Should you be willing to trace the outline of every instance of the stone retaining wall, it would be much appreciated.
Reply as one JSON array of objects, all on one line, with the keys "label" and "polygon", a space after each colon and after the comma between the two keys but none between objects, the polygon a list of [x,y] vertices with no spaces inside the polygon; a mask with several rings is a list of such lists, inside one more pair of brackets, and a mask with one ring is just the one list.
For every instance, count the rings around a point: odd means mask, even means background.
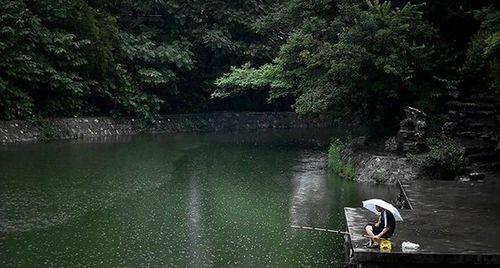
[{"label": "stone retaining wall", "polygon": [[[365,137],[359,137],[354,139],[343,148],[340,153],[341,160],[346,163],[350,163],[356,171],[356,174],[354,178],[355,181],[366,183],[395,184],[398,182],[405,183],[419,179],[427,179],[421,167],[417,166],[416,163],[404,155],[398,155],[381,151],[376,152],[368,148],[367,146]],[[417,157],[422,157],[422,155],[418,155]]]},{"label": "stone retaining wall", "polygon": [[9,143],[32,142],[51,139],[75,139],[122,135],[131,135],[139,133],[169,133],[247,129],[286,128],[312,128],[327,127],[332,125],[330,121],[314,117],[303,117],[291,112],[254,112],[250,113],[214,113],[169,115],[161,117],[155,124],[145,125],[135,119],[115,119],[107,117],[63,118],[55,118],[32,122],[18,120],[6,121],[0,121],[0,143],[5,144]]}]

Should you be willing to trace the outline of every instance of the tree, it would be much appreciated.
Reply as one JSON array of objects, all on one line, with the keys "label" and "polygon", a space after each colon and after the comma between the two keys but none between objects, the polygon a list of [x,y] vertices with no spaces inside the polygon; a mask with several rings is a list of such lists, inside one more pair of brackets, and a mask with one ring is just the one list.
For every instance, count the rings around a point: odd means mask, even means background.
[{"label": "tree", "polygon": [[[109,115],[137,117],[151,121],[160,114],[181,112],[185,113],[215,110],[274,110],[294,108],[297,112],[330,114],[339,119],[357,119],[375,126],[385,122],[392,127],[405,104],[416,104],[433,114],[438,107],[435,100],[449,88],[460,87],[498,88],[498,60],[493,17],[497,9],[473,16],[473,9],[482,7],[494,0],[486,0],[479,3],[463,0],[430,1],[426,4],[411,5],[405,0],[392,0],[388,2],[352,0],[159,0],[0,0],[0,119],[58,116]],[[467,48],[472,35],[475,39]]]},{"label": "tree", "polygon": [[273,0],[246,1],[214,0],[195,1],[163,0],[134,1],[54,0],[1,0],[0,14],[0,94],[0,118],[7,119],[46,116],[108,115],[133,116],[152,121],[159,113],[204,111],[208,109],[210,92],[215,78],[232,64],[241,64],[244,59],[264,54],[265,49],[258,41],[258,34],[253,33],[250,26],[254,19],[262,14]]},{"label": "tree", "polygon": [[[143,87],[144,81],[136,78],[121,64],[129,51],[119,44],[130,40],[124,40],[113,17],[98,11],[83,1],[11,1],[3,0],[0,6],[1,11],[0,72],[0,89],[2,96],[0,103],[0,116],[7,119],[29,117],[33,115],[50,116],[109,113],[114,111],[125,115],[137,115],[144,118],[151,118],[158,111],[160,100],[151,93],[145,91]],[[158,52],[148,54],[148,61],[167,57],[162,48],[154,47]],[[179,53],[173,52],[174,56],[179,58]],[[152,73],[142,72],[146,76]]]},{"label": "tree", "polygon": [[500,11],[491,7],[480,10],[476,12],[476,16],[481,23],[478,31],[474,36],[470,44],[467,54],[467,59],[462,69],[463,76],[475,91],[479,91],[486,95],[495,95],[500,101]]},{"label": "tree", "polygon": [[270,101],[284,97],[292,97],[295,101],[293,106],[298,113],[317,113],[333,115],[337,119],[357,119],[371,126],[394,126],[404,105],[413,104],[422,100],[429,101],[436,92],[436,88],[446,88],[439,74],[435,58],[434,44],[436,39],[436,30],[422,19],[422,6],[407,4],[397,9],[387,2],[371,1],[361,4],[340,1],[335,5],[331,5],[329,13],[335,13],[339,15],[332,18],[322,14],[304,19],[302,26],[292,32],[273,62],[254,69],[249,63],[233,70],[216,81],[218,89],[213,93],[212,97],[228,97],[246,90],[268,88]]}]

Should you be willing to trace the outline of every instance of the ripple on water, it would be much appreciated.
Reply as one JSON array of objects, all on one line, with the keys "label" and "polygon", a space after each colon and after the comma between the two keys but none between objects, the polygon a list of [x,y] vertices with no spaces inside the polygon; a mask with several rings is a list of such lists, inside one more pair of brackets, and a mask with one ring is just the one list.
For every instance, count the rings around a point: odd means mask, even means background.
[{"label": "ripple on water", "polygon": [[331,134],[301,133],[296,130],[276,130],[278,131],[137,137],[122,143],[77,144],[69,143],[35,145],[25,150],[9,150],[9,158],[0,150],[1,189],[0,195],[0,267],[67,266],[119,267],[126,266],[253,266],[341,266],[343,238],[319,233],[290,229],[290,224],[309,224],[336,229],[344,227],[342,210],[344,205],[355,205],[363,196],[352,183],[336,179],[326,172],[326,146],[318,151],[318,141],[323,139],[326,145]]}]

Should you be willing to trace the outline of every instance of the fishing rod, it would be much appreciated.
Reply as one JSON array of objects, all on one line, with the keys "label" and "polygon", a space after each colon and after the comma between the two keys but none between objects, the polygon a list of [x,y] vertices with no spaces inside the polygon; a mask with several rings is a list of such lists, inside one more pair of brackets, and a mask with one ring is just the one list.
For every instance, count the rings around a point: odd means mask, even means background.
[{"label": "fishing rod", "polygon": [[326,232],[340,234],[354,236],[359,236],[368,237],[365,235],[361,235],[351,234],[348,232],[335,230],[323,228],[314,227],[306,226],[291,225],[290,227],[292,228],[299,229],[310,230]]},{"label": "fishing rod", "polygon": [[306,226],[291,225],[290,227],[292,228],[299,229],[311,230],[327,232],[340,234],[349,235],[349,233],[347,232],[334,230],[330,229],[314,227]]}]

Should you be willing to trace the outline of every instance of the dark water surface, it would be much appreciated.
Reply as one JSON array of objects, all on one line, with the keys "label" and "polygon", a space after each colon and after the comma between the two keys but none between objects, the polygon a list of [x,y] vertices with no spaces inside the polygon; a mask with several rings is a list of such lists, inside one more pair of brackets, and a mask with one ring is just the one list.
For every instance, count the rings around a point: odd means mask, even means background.
[{"label": "dark water surface", "polygon": [[73,142],[63,141],[40,144],[0,146],[0,267],[99,267],[218,266],[272,267],[321,266],[341,266],[343,261],[343,241],[342,236],[288,228],[292,224],[345,229],[343,206],[359,206],[362,199],[374,197],[388,197],[388,187],[358,184],[340,179],[326,171],[326,151],[329,137],[339,134],[332,130],[267,130],[202,134],[148,135]]}]

